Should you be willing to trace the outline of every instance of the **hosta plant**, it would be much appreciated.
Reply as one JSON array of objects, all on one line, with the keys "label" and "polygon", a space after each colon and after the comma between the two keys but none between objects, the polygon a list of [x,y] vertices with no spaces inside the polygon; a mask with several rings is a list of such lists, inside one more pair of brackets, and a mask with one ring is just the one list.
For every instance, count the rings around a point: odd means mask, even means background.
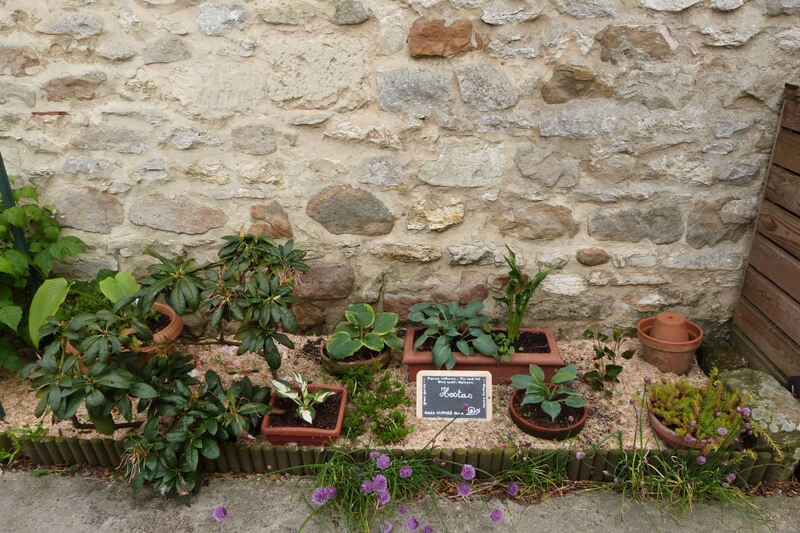
[{"label": "hosta plant", "polygon": [[334,391],[326,389],[319,389],[315,391],[309,391],[307,381],[299,374],[295,370],[292,373],[294,383],[298,386],[296,388],[290,383],[284,380],[273,379],[271,382],[275,393],[280,397],[289,399],[297,404],[297,413],[300,418],[309,424],[313,424],[316,413],[314,405],[322,403],[335,393]]},{"label": "hosta plant", "polygon": [[521,334],[520,328],[531,299],[535,291],[544,279],[551,273],[552,269],[543,270],[540,266],[535,275],[531,278],[523,274],[516,261],[516,254],[506,245],[508,253],[504,258],[510,269],[508,273],[509,280],[505,288],[505,293],[503,297],[495,297],[495,300],[506,305],[508,312],[508,319],[507,336],[512,344],[518,340]]},{"label": "hosta plant", "polygon": [[340,360],[353,356],[363,348],[379,354],[386,347],[396,350],[403,350],[403,343],[393,331],[398,320],[398,314],[387,312],[375,313],[373,308],[369,304],[361,303],[350,306],[345,312],[347,323],[336,328],[326,344],[326,352],[330,358]]},{"label": "hosta plant", "polygon": [[435,365],[439,368],[444,367],[451,370],[455,365],[456,361],[453,348],[466,355],[471,356],[477,352],[486,355],[495,356],[499,349],[490,335],[488,317],[482,314],[483,302],[474,301],[462,306],[455,302],[451,302],[446,305],[427,302],[416,304],[410,307],[409,320],[426,327],[414,343],[414,350],[419,349],[430,337],[435,339],[432,351],[432,357]]},{"label": "hosta plant", "polygon": [[[633,330],[629,329],[623,330],[612,328],[611,337],[599,331],[593,331],[588,329],[583,332],[583,338],[595,340],[593,348],[595,353],[593,360],[594,369],[584,374],[583,379],[596,391],[604,390],[606,382],[618,382],[618,375],[622,372],[623,367],[615,363],[617,357],[627,360],[631,359],[635,353],[635,350],[627,350],[620,352],[621,346],[625,339],[633,338]],[[610,396],[611,392],[606,390],[606,394]]]},{"label": "hosta plant", "polygon": [[567,386],[577,379],[576,370],[576,365],[569,365],[561,368],[553,375],[550,381],[546,383],[544,371],[538,366],[531,364],[529,375],[521,374],[512,376],[511,381],[516,388],[526,391],[522,404],[540,404],[543,411],[554,421],[562,411],[562,404],[571,407],[578,408],[587,406],[588,402],[583,398],[580,392]]}]

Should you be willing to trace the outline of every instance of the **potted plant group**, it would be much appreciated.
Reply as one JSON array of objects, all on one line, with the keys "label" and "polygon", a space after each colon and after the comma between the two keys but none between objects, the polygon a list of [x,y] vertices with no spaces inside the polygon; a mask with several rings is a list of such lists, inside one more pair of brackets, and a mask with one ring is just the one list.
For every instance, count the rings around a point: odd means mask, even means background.
[{"label": "potted plant group", "polygon": [[716,372],[712,371],[709,381],[703,387],[695,387],[685,380],[663,381],[652,385],[647,396],[647,404],[651,426],[658,437],[671,448],[714,449],[733,442],[733,438],[741,436],[754,428],[750,415],[750,410],[745,406],[737,393],[728,391],[720,381],[716,379]]},{"label": "potted plant group", "polygon": [[345,313],[347,323],[338,326],[325,344],[320,347],[323,366],[331,375],[342,375],[355,368],[368,367],[375,369],[385,366],[391,358],[391,350],[402,350],[403,344],[393,331],[398,320],[398,314],[387,312],[375,313],[370,304],[360,303],[349,306]]},{"label": "potted plant group", "polygon": [[507,305],[509,319],[507,328],[490,328],[488,317],[481,313],[483,302],[472,302],[462,307],[455,301],[446,305],[424,302],[410,307],[409,320],[421,326],[408,328],[404,348],[403,363],[409,367],[409,381],[415,381],[418,371],[439,368],[465,370],[485,370],[491,372],[494,384],[508,383],[513,375],[526,371],[530,364],[538,365],[549,379],[561,365],[563,361],[552,331],[548,329],[532,329],[520,327],[535,290],[551,271],[539,269],[536,275],[531,278],[522,273],[516,261],[516,254],[506,246],[509,253],[505,259],[510,268],[504,296],[494,298]]},{"label": "potted plant group", "polygon": [[294,383],[290,383],[284,380],[275,379],[271,381],[273,390],[270,402],[271,412],[264,417],[261,426],[261,433],[267,437],[272,444],[278,445],[292,443],[303,445],[330,445],[341,433],[347,397],[347,388],[342,386],[309,384],[301,375],[293,371],[292,375]]},{"label": "potted plant group", "polygon": [[544,371],[536,365],[530,365],[528,374],[521,374],[512,376],[512,382],[516,389],[509,402],[509,408],[512,419],[521,430],[536,437],[553,440],[563,440],[577,435],[583,427],[588,414],[588,403],[577,390],[567,387],[577,379],[576,365],[569,365],[559,369],[550,380],[546,380]]}]

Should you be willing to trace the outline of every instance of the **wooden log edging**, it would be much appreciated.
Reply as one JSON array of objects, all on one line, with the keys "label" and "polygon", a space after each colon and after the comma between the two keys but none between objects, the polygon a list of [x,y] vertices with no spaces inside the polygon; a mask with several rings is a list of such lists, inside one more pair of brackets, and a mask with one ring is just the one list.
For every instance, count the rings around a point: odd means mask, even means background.
[{"label": "wooden log edging", "polygon": [[[221,454],[216,460],[202,459],[201,468],[207,472],[262,473],[296,467],[291,473],[309,475],[314,473],[313,465],[325,462],[332,452],[330,448],[282,446],[228,442],[220,446]],[[21,454],[37,465],[78,464],[116,468],[122,463],[124,456],[124,441],[110,438],[88,438],[43,436],[38,438],[20,437]],[[445,461],[443,468],[449,472],[459,474],[462,464],[469,463],[479,468],[481,477],[493,476],[511,468],[518,453],[532,461],[540,460],[550,450],[502,448],[489,449],[467,448],[429,450],[429,457]],[[604,469],[612,473],[623,457],[620,449],[588,449],[580,460],[574,451],[561,450],[549,457],[547,467],[563,469],[567,479],[602,481]],[[744,458],[737,483],[754,485],[763,481],[785,481],[791,477],[793,465],[789,459],[778,457],[775,453],[761,451],[756,459]],[[673,456],[695,461],[699,451],[675,450],[652,450],[666,458]],[[0,433],[0,449],[12,449],[13,441],[4,433]],[[396,457],[407,458],[415,454],[416,450],[398,450],[391,450]],[[362,462],[366,457],[366,450],[352,450],[355,459]]]}]

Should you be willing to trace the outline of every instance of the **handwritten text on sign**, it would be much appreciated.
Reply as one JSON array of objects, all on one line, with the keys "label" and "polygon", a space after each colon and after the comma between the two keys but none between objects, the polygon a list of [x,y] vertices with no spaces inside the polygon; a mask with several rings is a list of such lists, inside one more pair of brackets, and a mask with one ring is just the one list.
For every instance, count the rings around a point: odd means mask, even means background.
[{"label": "handwritten text on sign", "polygon": [[486,371],[449,371],[428,370],[417,373],[417,407],[416,414],[418,418],[435,418],[450,419],[458,415],[461,421],[478,420],[482,421],[491,420],[491,396],[492,392],[491,373]]}]

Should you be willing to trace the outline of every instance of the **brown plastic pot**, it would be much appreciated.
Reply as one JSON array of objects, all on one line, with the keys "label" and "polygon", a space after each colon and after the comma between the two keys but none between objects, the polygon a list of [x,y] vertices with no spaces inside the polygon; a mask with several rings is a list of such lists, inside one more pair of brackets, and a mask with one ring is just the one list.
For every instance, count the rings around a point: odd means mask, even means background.
[{"label": "brown plastic pot", "polygon": [[697,348],[701,345],[703,338],[703,330],[697,325],[689,321],[684,321],[688,332],[689,341],[670,341],[657,339],[651,336],[651,332],[657,317],[649,317],[640,321],[637,326],[638,337],[642,347],[642,353],[644,360],[658,368],[662,372],[671,372],[677,374],[682,374],[688,371],[694,358]]},{"label": "brown plastic pot", "polygon": [[[459,352],[453,352],[456,360],[453,370],[478,371],[489,371],[492,375],[492,384],[499,384],[510,383],[511,377],[516,374],[529,374],[529,365],[535,364],[543,369],[546,379],[550,379],[563,364],[563,361],[552,331],[548,329],[539,329],[521,328],[521,332],[538,333],[544,333],[548,342],[549,352],[541,353],[514,353],[510,360],[499,362],[493,357],[480,354],[469,356]],[[413,349],[414,339],[417,331],[423,329],[418,327],[408,327],[405,338],[402,363],[408,366],[409,372],[409,382],[415,382],[417,373],[423,370],[438,370],[434,363],[431,351],[417,351]],[[501,328],[493,328],[493,331],[506,331]]]},{"label": "brown plastic pot", "polygon": [[373,358],[353,361],[333,359],[326,355],[325,344],[320,345],[320,352],[323,366],[328,373],[332,375],[343,375],[351,370],[365,368],[377,369],[386,367],[391,358],[391,350],[387,347]]},{"label": "brown plastic pot", "polygon": [[524,432],[536,437],[551,440],[562,440],[570,438],[580,433],[584,425],[588,415],[588,406],[583,408],[583,415],[573,424],[563,428],[553,428],[538,425],[524,418],[515,408],[515,401],[520,395],[524,395],[525,391],[521,389],[517,389],[512,396],[509,402],[509,409],[511,417],[515,424]]},{"label": "brown plastic pot", "polygon": [[691,443],[686,441],[684,436],[683,438],[663,423],[652,410],[648,410],[649,414],[650,424],[657,436],[668,446],[672,448],[699,449],[702,450],[706,444],[694,438]]},{"label": "brown plastic pot", "polygon": [[[298,426],[290,427],[270,427],[270,414],[265,415],[261,424],[261,434],[267,437],[270,442],[275,445],[281,445],[295,443],[299,445],[322,446],[330,446],[341,433],[347,397],[347,391],[346,387],[334,385],[324,385],[308,384],[308,390],[312,392],[323,388],[342,394],[339,409],[336,426],[332,429],[324,429]],[[278,395],[273,390],[269,405],[274,407],[278,399]]]}]

